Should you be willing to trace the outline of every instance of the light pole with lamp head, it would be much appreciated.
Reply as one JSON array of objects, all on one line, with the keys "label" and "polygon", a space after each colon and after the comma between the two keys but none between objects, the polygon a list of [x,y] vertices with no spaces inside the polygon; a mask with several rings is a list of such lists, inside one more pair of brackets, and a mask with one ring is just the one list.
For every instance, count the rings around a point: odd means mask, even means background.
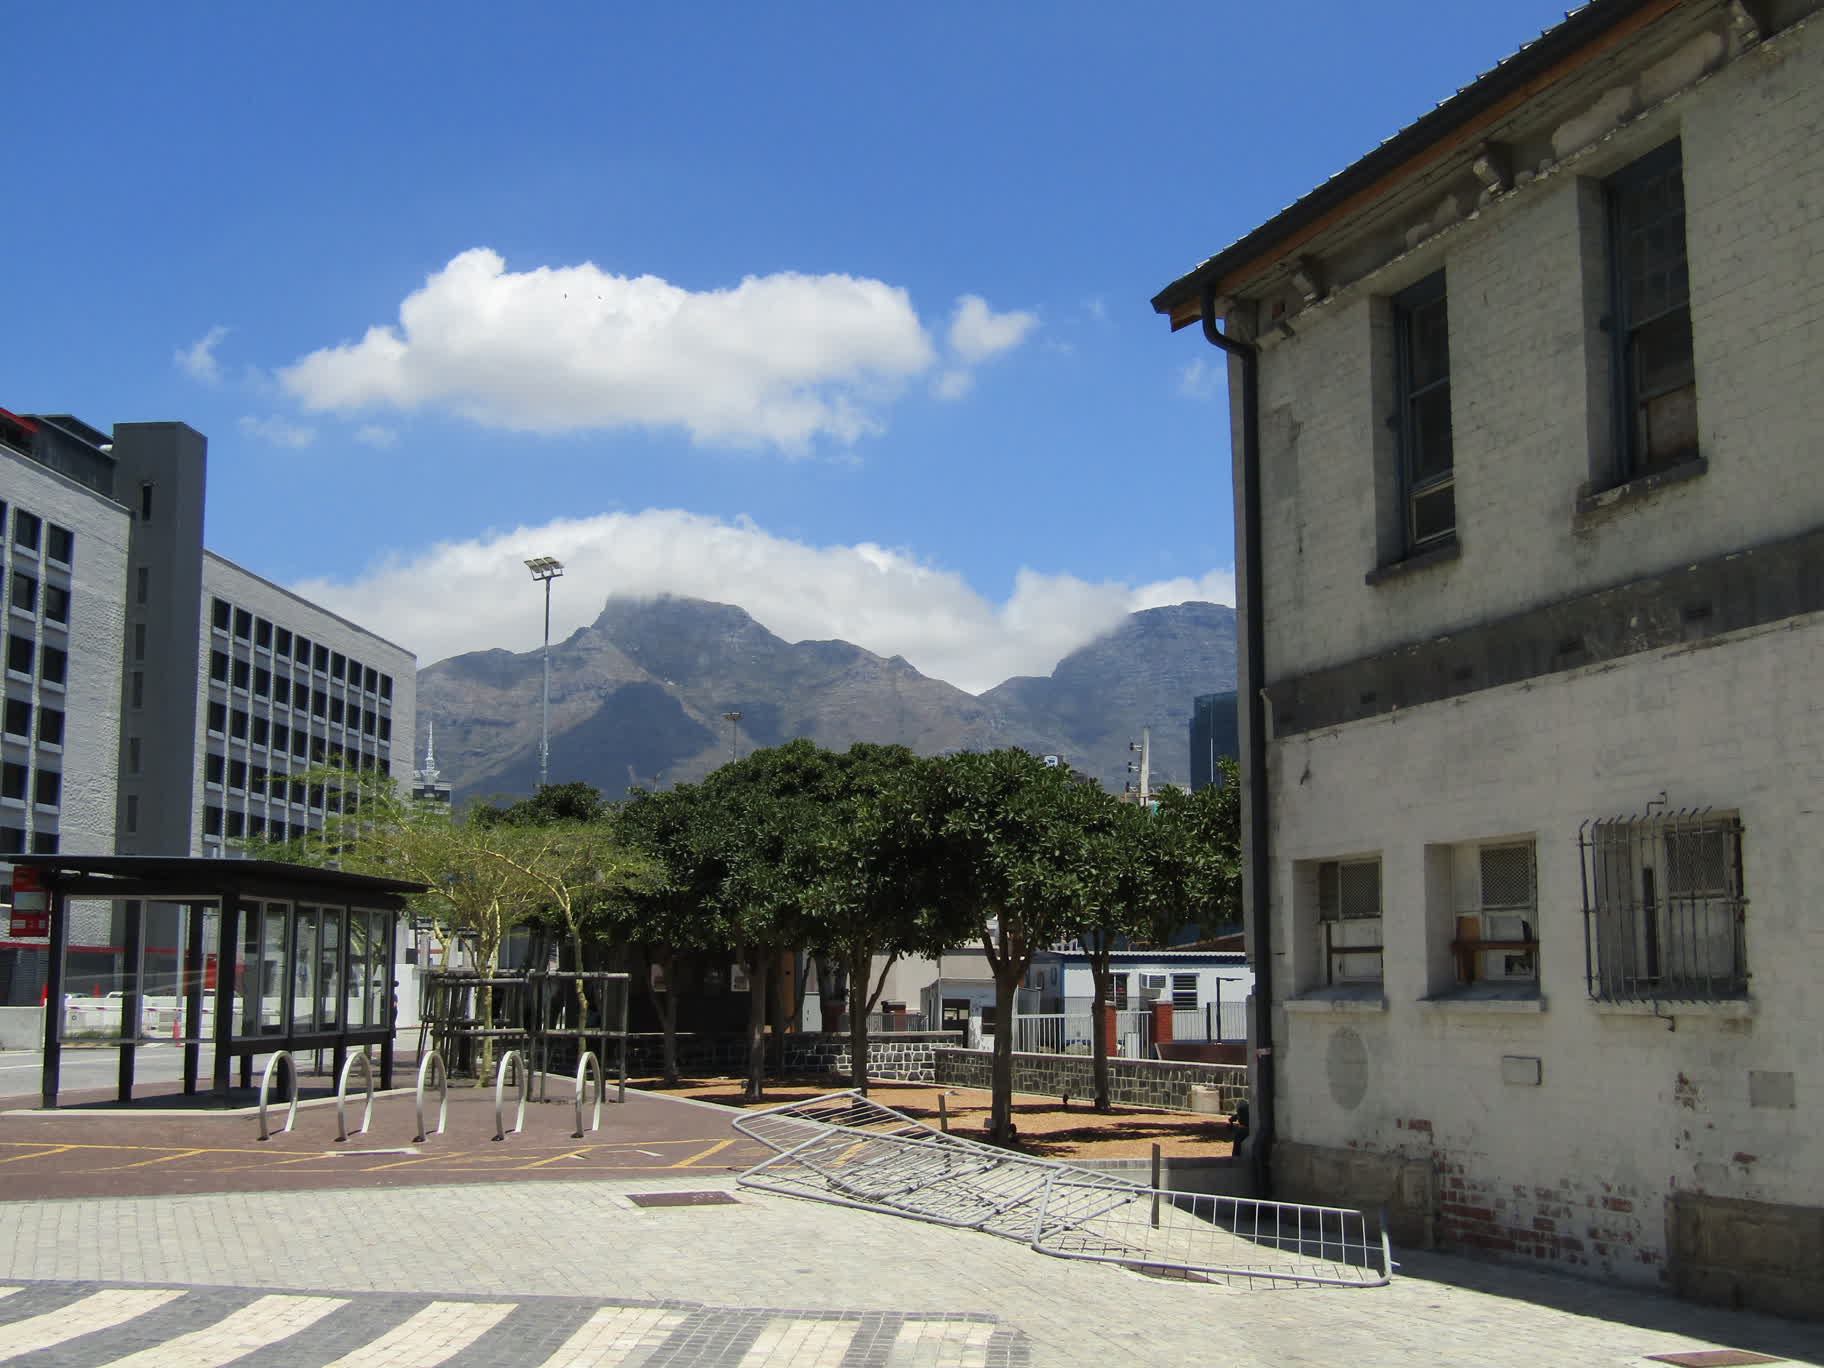
[{"label": "light pole with lamp head", "polygon": [[525,563],[535,581],[544,583],[545,593],[543,656],[543,691],[539,783],[541,789],[548,785],[550,674],[549,650],[551,581],[563,574],[563,564],[551,556],[529,558]]},{"label": "light pole with lamp head", "polygon": [[731,724],[731,763],[738,759],[738,725],[743,715],[740,710],[725,712],[722,717]]}]

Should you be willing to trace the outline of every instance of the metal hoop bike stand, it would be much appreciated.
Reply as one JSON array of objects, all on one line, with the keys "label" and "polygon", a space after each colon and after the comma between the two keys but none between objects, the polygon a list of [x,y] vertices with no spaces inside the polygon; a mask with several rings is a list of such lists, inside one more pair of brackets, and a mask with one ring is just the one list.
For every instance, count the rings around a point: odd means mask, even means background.
[{"label": "metal hoop bike stand", "polygon": [[523,1132],[526,1106],[530,1090],[530,1071],[521,1053],[516,1050],[509,1050],[503,1056],[498,1067],[495,1091],[496,1134],[493,1138],[496,1142],[504,1140],[506,1133],[503,1120],[504,1090],[509,1065],[516,1065],[519,1090],[519,1098],[515,1123],[511,1133]]},{"label": "metal hoop bike stand", "polygon": [[417,1130],[414,1136],[414,1143],[423,1143],[427,1138],[424,1107],[426,1083],[432,1065],[436,1064],[436,1075],[440,1093],[438,1119],[435,1134],[442,1135],[446,1130],[449,1091],[447,1070],[441,1056],[434,1049],[427,1052],[419,1065],[416,1088],[416,1108]]},{"label": "metal hoop bike stand", "polygon": [[342,1070],[337,1093],[337,1119],[338,1127],[337,1142],[345,1142],[348,1138],[345,1109],[347,1089],[355,1064],[361,1064],[365,1086],[365,1104],[361,1124],[355,1133],[360,1134],[368,1132],[371,1119],[374,1097],[374,1081],[372,1064],[364,1049],[349,1056]]},{"label": "metal hoop bike stand", "polygon": [[284,1126],[279,1133],[288,1133],[293,1129],[299,1100],[299,1086],[296,1065],[289,1051],[279,1050],[270,1057],[263,1071],[259,1097],[259,1141],[267,1141],[270,1137],[267,1121],[267,1106],[270,1087],[276,1066],[284,1060],[289,1086],[289,1105]]},{"label": "metal hoop bike stand", "polygon": [[585,1133],[583,1125],[583,1111],[587,1089],[588,1072],[593,1069],[595,1077],[595,1094],[593,1111],[589,1131],[599,1130],[605,1085],[604,1073],[600,1062],[592,1051],[584,1051],[579,1059],[575,1080],[574,1098],[576,1121],[576,1128],[571,1138],[583,1138]]}]

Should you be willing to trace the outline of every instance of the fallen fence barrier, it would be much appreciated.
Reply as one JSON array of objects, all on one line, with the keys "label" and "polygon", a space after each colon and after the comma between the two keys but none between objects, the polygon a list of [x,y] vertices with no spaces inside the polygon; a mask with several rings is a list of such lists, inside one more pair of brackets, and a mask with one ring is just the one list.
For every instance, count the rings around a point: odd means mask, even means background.
[{"label": "fallen fence barrier", "polygon": [[1000,1235],[1052,1256],[1113,1263],[1136,1270],[1201,1282],[1221,1278],[1345,1287],[1387,1285],[1394,1266],[1383,1222],[1373,1229],[1364,1213],[1347,1209],[1177,1192],[1014,1152],[945,1133],[852,1091],[740,1115],[733,1127],[777,1152],[738,1177],[743,1186]]}]

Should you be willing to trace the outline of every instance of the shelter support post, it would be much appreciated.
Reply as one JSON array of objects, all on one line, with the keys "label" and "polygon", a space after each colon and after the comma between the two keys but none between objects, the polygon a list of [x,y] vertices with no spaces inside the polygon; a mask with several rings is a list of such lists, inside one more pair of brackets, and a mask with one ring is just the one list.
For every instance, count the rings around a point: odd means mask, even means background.
[{"label": "shelter support post", "polygon": [[204,996],[203,955],[203,914],[199,903],[185,903],[186,940],[183,963],[183,1090],[186,1095],[194,1095],[198,1090],[201,1026]]},{"label": "shelter support post", "polygon": [[50,916],[47,975],[43,1011],[44,1042],[41,1079],[42,1105],[47,1110],[56,1108],[60,1084],[65,960],[68,942],[67,901],[62,892],[54,887],[49,892],[48,905]]},{"label": "shelter support post", "polygon": [[240,900],[237,894],[227,893],[222,898],[220,907],[215,995],[213,1093],[223,1099],[229,1095],[232,1081],[234,1015],[233,1007],[236,978],[236,957],[239,946]]},{"label": "shelter support post", "polygon": [[123,951],[124,969],[118,1053],[117,1100],[130,1103],[133,1093],[143,986],[143,949],[145,914],[145,902],[130,900],[122,904],[124,927]]}]

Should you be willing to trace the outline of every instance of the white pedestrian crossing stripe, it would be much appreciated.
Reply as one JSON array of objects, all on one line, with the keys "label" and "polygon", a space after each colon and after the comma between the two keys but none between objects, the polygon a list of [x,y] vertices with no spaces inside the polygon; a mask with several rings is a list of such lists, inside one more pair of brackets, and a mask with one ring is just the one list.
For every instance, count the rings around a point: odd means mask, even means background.
[{"label": "white pedestrian crossing stripe", "polygon": [[[578,1298],[533,1298],[513,1301],[433,1300],[420,1296],[238,1292],[252,1298],[235,1309],[236,1289],[102,1288],[85,1292],[51,1310],[6,1321],[10,1298],[34,1292],[29,1285],[0,1285],[0,1365],[31,1357],[92,1335],[96,1341],[60,1351],[102,1368],[224,1368],[228,1365],[279,1365],[299,1359],[315,1364],[339,1351],[323,1368],[434,1368],[463,1354],[524,1305],[538,1321],[577,1327],[544,1356],[521,1345],[523,1368],[627,1368],[646,1362],[675,1335],[721,1337],[724,1348],[690,1361],[725,1368],[836,1368],[852,1350],[865,1320],[860,1313],[803,1313],[650,1305],[595,1305]],[[1022,1337],[987,1317],[936,1317],[875,1312],[871,1331],[887,1368],[985,1368],[1000,1336],[996,1363],[1025,1362]],[[44,1287],[61,1300],[86,1285],[64,1283]],[[155,1332],[134,1322],[164,1308]],[[10,1304],[25,1313],[34,1309],[30,1299]],[[486,1345],[478,1352],[492,1363],[498,1353]]]},{"label": "white pedestrian crossing stripe", "polygon": [[438,1302],[434,1302],[376,1340],[333,1361],[328,1368],[433,1368],[467,1347],[515,1309],[515,1303]]},{"label": "white pedestrian crossing stripe", "polygon": [[104,1368],[216,1368],[302,1331],[348,1302],[342,1299],[315,1296],[269,1295],[261,1298],[205,1328],[177,1336],[161,1344],[109,1362]]},{"label": "white pedestrian crossing stripe", "polygon": [[100,1290],[64,1308],[0,1326],[0,1361],[44,1350],[90,1333],[115,1327],[184,1295],[181,1289]]}]

